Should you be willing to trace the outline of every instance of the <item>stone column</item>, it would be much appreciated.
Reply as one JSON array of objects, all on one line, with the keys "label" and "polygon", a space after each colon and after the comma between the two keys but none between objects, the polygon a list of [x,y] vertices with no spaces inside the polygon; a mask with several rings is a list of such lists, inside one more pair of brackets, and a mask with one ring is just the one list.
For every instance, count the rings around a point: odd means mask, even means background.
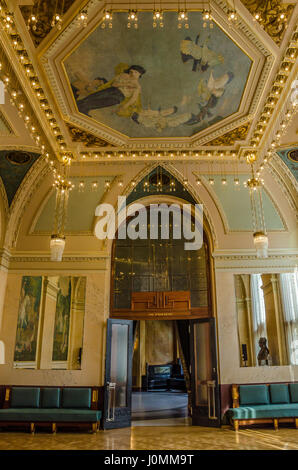
[{"label": "stone column", "polygon": [[40,361],[39,368],[42,369],[52,369],[52,355],[53,349],[54,329],[56,309],[57,298],[58,290],[58,277],[49,277],[44,280],[44,286],[43,309],[42,308],[43,318],[41,326],[40,324],[41,332],[40,331],[41,344]]}]

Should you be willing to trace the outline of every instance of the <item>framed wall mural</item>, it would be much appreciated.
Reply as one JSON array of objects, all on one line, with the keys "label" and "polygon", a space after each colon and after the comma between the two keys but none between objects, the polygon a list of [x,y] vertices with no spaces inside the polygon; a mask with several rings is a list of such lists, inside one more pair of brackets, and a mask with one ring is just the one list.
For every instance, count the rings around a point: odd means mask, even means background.
[{"label": "framed wall mural", "polygon": [[14,355],[14,368],[45,369],[80,369],[82,361],[85,305],[86,277],[78,276],[51,276],[35,277],[25,276],[22,280],[17,326],[15,350]]},{"label": "framed wall mural", "polygon": [[89,35],[63,62],[76,108],[81,113],[130,137],[188,137],[226,118],[238,110],[251,67],[252,61],[216,23],[212,31],[203,27],[202,12],[189,12],[189,29],[177,29],[177,12],[166,12],[164,20],[164,28],[152,29],[152,13],[146,12],[139,13],[139,29],[127,28],[127,13],[113,12],[113,29],[103,28],[99,24]]},{"label": "framed wall mural", "polygon": [[36,360],[37,345],[39,324],[40,309],[42,286],[42,276],[33,277],[29,276],[23,276],[22,281],[20,299],[18,316],[15,348],[14,355],[14,362],[33,364]]},{"label": "framed wall mural", "polygon": [[53,361],[66,361],[68,356],[69,328],[70,323],[71,301],[71,277],[60,277],[58,283],[58,290],[56,307],[55,320],[54,330],[53,351],[52,357]]}]

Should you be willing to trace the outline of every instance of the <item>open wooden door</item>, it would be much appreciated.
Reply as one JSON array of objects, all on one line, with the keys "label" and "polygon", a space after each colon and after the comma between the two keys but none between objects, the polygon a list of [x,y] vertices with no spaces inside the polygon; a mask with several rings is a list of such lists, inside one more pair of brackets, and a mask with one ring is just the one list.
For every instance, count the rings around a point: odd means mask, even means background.
[{"label": "open wooden door", "polygon": [[133,320],[108,319],[107,324],[106,352],[105,373],[103,429],[109,429],[127,427],[131,426],[131,402],[132,380],[132,364],[133,342]]},{"label": "open wooden door", "polygon": [[197,425],[215,427],[220,427],[220,404],[217,367],[216,336],[215,321],[214,317],[205,319],[190,320],[191,371],[192,407],[192,424]]}]

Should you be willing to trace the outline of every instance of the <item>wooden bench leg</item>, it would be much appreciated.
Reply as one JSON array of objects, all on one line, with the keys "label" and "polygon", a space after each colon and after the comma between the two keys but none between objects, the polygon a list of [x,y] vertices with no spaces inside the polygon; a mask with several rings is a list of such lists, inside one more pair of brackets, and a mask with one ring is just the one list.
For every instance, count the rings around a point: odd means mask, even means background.
[{"label": "wooden bench leg", "polygon": [[278,419],[275,419],[273,420],[274,424],[274,429],[277,430],[278,430]]},{"label": "wooden bench leg", "polygon": [[52,423],[52,433],[55,434],[56,434],[57,430],[57,426],[56,423]]},{"label": "wooden bench leg", "polygon": [[238,420],[234,420],[233,424],[234,426],[234,430],[237,431],[239,430],[239,421]]},{"label": "wooden bench leg", "polygon": [[96,423],[92,423],[92,429],[93,433],[96,433],[97,429],[97,423],[95,422]]},{"label": "wooden bench leg", "polygon": [[295,418],[295,426],[297,430],[298,428],[298,418]]},{"label": "wooden bench leg", "polygon": [[31,434],[34,434],[35,432],[35,424],[34,423],[30,423],[30,428]]}]

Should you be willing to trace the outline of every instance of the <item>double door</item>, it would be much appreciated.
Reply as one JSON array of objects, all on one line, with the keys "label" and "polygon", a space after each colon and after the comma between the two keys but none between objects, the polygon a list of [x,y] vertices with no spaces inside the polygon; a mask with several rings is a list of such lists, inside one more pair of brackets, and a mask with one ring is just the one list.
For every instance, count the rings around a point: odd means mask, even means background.
[{"label": "double door", "polygon": [[[220,427],[220,410],[219,389],[217,367],[216,336],[215,318],[189,320],[188,334],[190,353],[189,370],[191,379],[192,415],[192,425]],[[133,347],[133,320],[109,319],[107,326],[105,375],[104,396],[104,412],[103,425],[104,429],[127,427],[131,426],[132,363]]]}]

